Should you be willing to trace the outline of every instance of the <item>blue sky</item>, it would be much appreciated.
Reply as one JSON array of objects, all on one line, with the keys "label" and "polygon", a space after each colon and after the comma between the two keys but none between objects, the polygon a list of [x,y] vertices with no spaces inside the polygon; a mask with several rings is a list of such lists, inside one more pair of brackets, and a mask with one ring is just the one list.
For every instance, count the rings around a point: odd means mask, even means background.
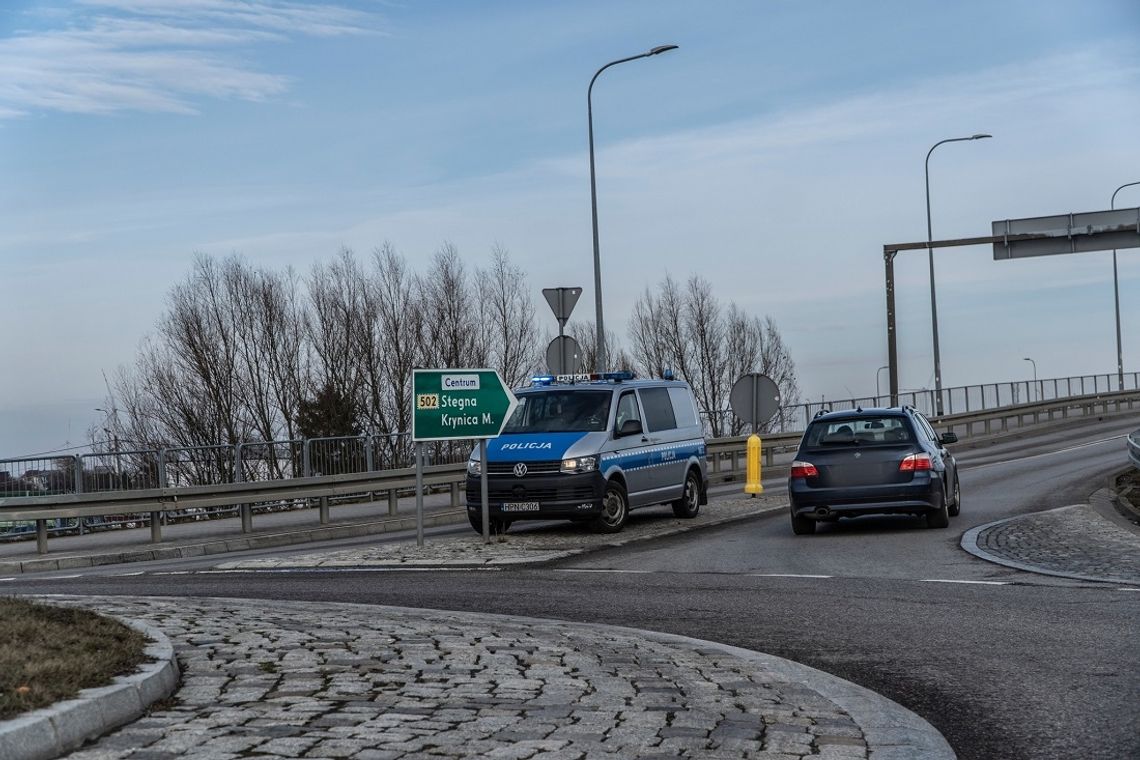
[{"label": "blue sky", "polygon": [[[607,326],[624,333],[633,295],[668,272],[681,279],[700,271],[724,297],[777,320],[798,364],[802,388],[812,398],[869,393],[885,354],[881,244],[925,238],[923,158],[943,138],[989,131],[995,139],[945,145],[930,160],[935,238],[987,234],[991,220],[1106,208],[1114,187],[1140,178],[1140,5],[1132,0],[1072,2],[299,2],[199,0],[14,1],[0,6],[0,320],[9,349],[0,371],[0,457],[80,443],[104,396],[102,373],[128,363],[162,311],[166,291],[186,274],[194,253],[241,254],[255,264],[306,271],[345,245],[363,255],[386,240],[415,262],[450,240],[471,264],[482,264],[498,242],[528,271],[535,290],[556,284],[586,287],[577,318],[592,318],[592,266],[585,105],[586,84],[600,64],[669,42],[680,50],[609,69],[594,88],[599,207]],[[986,248],[963,248],[938,253],[938,287],[944,385],[1025,378],[1032,355],[1042,377],[1115,370],[1110,253],[995,262]],[[902,386],[932,385],[929,297],[924,253],[898,259]],[[1140,367],[1140,251],[1120,253],[1126,370]],[[1118,206],[1140,206],[1140,188],[1119,195]]]}]

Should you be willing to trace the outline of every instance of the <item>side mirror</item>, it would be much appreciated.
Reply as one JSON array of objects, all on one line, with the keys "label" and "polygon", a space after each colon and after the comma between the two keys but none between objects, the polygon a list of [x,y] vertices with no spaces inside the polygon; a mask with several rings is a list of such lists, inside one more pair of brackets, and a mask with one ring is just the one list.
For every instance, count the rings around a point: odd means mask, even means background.
[{"label": "side mirror", "polygon": [[617,432],[617,437],[624,437],[632,435],[643,434],[643,427],[641,421],[637,419],[630,419],[623,422]]},{"label": "side mirror", "polygon": [[949,444],[953,444],[958,442],[958,436],[953,432],[947,432],[942,434],[940,438],[940,443],[944,445]]}]

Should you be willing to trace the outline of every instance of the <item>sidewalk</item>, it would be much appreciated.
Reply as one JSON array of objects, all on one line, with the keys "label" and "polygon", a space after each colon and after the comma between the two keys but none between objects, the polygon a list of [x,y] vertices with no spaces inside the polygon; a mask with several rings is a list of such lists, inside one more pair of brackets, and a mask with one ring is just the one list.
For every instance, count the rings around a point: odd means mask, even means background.
[{"label": "sidewalk", "polygon": [[171,700],[135,722],[68,756],[70,760],[235,760],[239,758],[358,758],[362,760],[419,760],[447,758],[578,760],[585,758],[683,758],[779,760],[806,758],[954,758],[941,735],[912,713],[870,691],[812,669],[769,656],[707,642],[622,628],[499,616],[359,605],[210,599],[64,597],[50,600],[153,624],[171,638],[183,669],[183,684]]}]

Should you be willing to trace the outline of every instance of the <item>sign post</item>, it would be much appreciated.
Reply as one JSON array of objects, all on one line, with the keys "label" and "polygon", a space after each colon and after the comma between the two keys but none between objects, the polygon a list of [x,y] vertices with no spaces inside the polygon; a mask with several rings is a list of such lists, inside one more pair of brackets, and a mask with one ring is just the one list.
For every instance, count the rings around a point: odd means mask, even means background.
[{"label": "sign post", "polygon": [[748,373],[740,377],[734,384],[730,393],[730,405],[735,415],[742,420],[750,423],[752,432],[747,441],[746,474],[745,492],[754,497],[763,492],[761,472],[761,458],[762,442],[757,432],[759,425],[767,422],[778,412],[781,401],[778,385],[770,378],[760,373]]},{"label": "sign post", "polygon": [[487,480],[486,439],[497,437],[517,406],[518,401],[497,371],[488,369],[417,369],[413,371],[412,437],[417,446],[417,546],[423,546],[422,445],[424,441],[438,441],[480,439],[482,502],[482,521],[484,542],[489,543],[489,510]]},{"label": "sign post", "polygon": [[[549,370],[555,374],[572,374],[580,371],[577,367],[581,351],[577,341],[564,335],[564,328],[582,292],[580,287],[560,287],[556,288],[544,288],[542,292],[557,320],[559,327],[559,336],[552,341],[547,350],[547,361]],[[571,361],[575,362],[572,369]]]}]

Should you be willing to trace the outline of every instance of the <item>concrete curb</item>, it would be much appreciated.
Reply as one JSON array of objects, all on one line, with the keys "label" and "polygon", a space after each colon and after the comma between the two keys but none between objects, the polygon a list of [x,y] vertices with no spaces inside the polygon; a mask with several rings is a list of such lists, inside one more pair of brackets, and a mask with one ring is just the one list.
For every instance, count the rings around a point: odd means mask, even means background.
[{"label": "concrete curb", "polygon": [[242,567],[240,560],[215,566],[215,570],[258,573],[309,571],[345,571],[386,569],[427,570],[434,569],[463,570],[505,567],[537,566],[557,561],[650,540],[665,538],[724,525],[785,510],[787,504],[778,504],[748,510],[697,524],[686,524],[642,535],[631,535],[594,545],[545,551],[535,549],[536,557],[511,557],[476,561],[464,560],[403,559],[381,560],[357,564],[340,564],[324,566],[282,564],[271,568],[256,568]]},{"label": "concrete curb", "polygon": [[135,674],[117,677],[109,686],[81,690],[76,697],[7,721],[0,721],[0,757],[15,760],[50,760],[77,749],[85,743],[138,718],[155,702],[169,696],[179,684],[179,671],[172,644],[159,629],[135,620],[120,621],[144,634],[150,641],[144,653],[155,661],[144,664]]},{"label": "concrete curb", "polygon": [[[715,650],[747,661],[776,673],[791,683],[803,684],[833,702],[849,714],[863,732],[869,756],[875,760],[956,760],[957,755],[940,732],[918,715],[884,696],[839,677],[793,661],[756,651],[696,638],[628,627],[509,615],[463,612],[465,616],[503,619],[522,624],[542,623],[594,631],[607,631],[619,635],[636,637],[667,644],[675,644],[691,650]],[[391,607],[406,612],[425,612],[415,608]],[[441,614],[457,614],[449,611],[430,610]]]},{"label": "concrete curb", "polygon": [[1072,572],[1059,571],[1021,562],[992,554],[978,546],[978,537],[983,531],[996,526],[1049,513],[1089,506],[1085,504],[1075,504],[995,521],[971,528],[963,534],[960,544],[965,551],[983,560],[1026,572],[1068,579],[1101,583],[1132,585],[1134,580],[1109,577],[1093,576]]}]

